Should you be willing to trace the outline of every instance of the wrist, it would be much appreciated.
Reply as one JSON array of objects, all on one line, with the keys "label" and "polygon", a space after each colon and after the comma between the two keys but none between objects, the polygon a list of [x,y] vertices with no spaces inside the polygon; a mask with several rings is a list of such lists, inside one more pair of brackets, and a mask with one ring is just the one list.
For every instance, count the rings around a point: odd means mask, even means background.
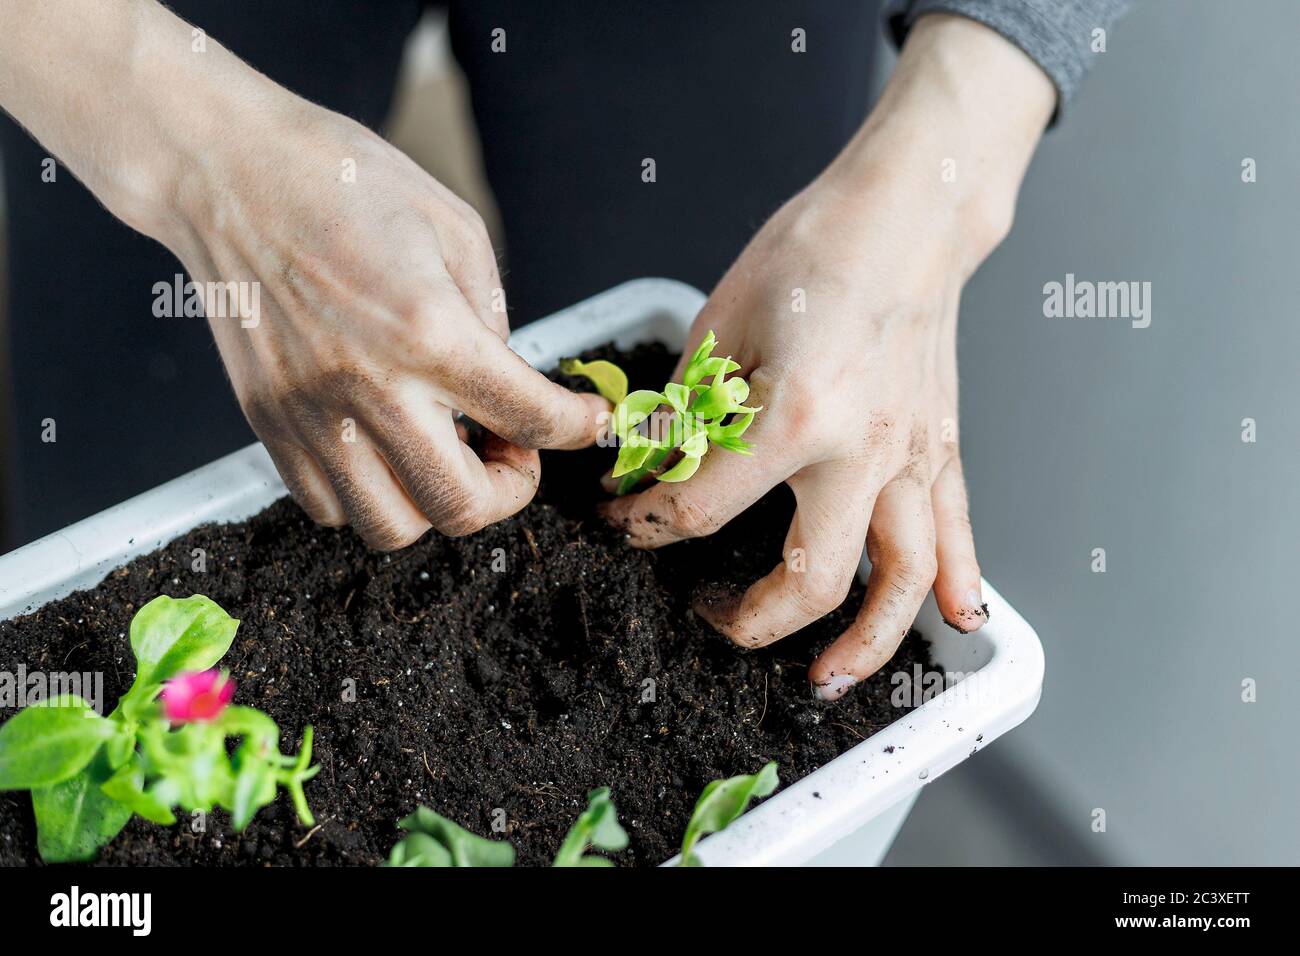
[{"label": "wrist", "polygon": [[1051,81],[1022,51],[987,27],[956,16],[929,15],[918,19],[883,96],[863,127],[818,182],[871,219],[879,219],[881,202],[902,207],[899,212],[925,224],[925,237],[940,240],[944,255],[961,263],[969,275],[1009,232],[1020,184],[1056,101]]},{"label": "wrist", "polygon": [[119,169],[109,190],[120,208],[105,200],[112,211],[133,227],[179,252],[189,251],[206,203],[205,194],[216,188],[230,188],[237,183],[234,167],[238,156],[260,150],[274,133],[277,113],[283,114],[291,103],[296,110],[308,105],[251,68],[214,40],[151,1],[141,13],[141,23],[123,57],[124,85],[140,108],[138,147]]}]

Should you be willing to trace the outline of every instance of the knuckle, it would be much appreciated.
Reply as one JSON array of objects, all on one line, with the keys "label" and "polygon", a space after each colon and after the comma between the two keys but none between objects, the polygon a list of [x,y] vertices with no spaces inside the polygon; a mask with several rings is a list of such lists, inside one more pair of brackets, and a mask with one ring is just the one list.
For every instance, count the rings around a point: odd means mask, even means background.
[{"label": "knuckle", "polygon": [[240,406],[250,426],[258,436],[265,440],[279,435],[284,431],[283,416],[283,403],[268,394],[260,394],[241,399]]},{"label": "knuckle", "polygon": [[458,512],[443,518],[438,529],[444,534],[450,537],[464,537],[475,533],[485,527],[487,523],[486,519],[478,509],[472,509]]},{"label": "knuckle", "polygon": [[336,508],[332,507],[318,494],[308,489],[300,476],[292,472],[286,473],[282,470],[281,475],[294,501],[315,524],[326,527],[341,527],[347,522]]},{"label": "knuckle", "polygon": [[443,253],[449,265],[469,265],[495,261],[495,251],[483,219],[474,208],[461,200],[454,209],[446,230],[446,240],[443,244]]},{"label": "knuckle", "polygon": [[414,543],[423,535],[424,530],[414,526],[404,525],[388,520],[378,520],[364,527],[357,527],[357,532],[371,549],[383,552],[390,552],[402,549]]},{"label": "knuckle", "polygon": [[710,534],[717,530],[718,524],[717,519],[689,493],[677,493],[666,496],[664,503],[667,512],[664,521],[670,531],[681,537],[698,537]]},{"label": "knuckle", "polygon": [[355,404],[357,399],[369,398],[377,393],[377,388],[374,382],[359,364],[345,361],[320,366],[314,371],[306,391],[325,399],[341,399],[348,404]]},{"label": "knuckle", "polygon": [[426,516],[439,532],[450,537],[463,537],[481,530],[488,522],[484,506],[468,490],[450,482],[440,482],[436,491],[422,497],[420,504]]},{"label": "knuckle", "polygon": [[559,443],[563,436],[560,424],[555,418],[520,417],[514,425],[514,443],[522,447],[532,449],[545,447]]},{"label": "knuckle", "polygon": [[851,576],[832,570],[814,571],[811,567],[802,573],[794,575],[792,579],[791,595],[797,603],[800,610],[810,617],[820,617],[837,608],[847,598],[851,584]]},{"label": "knuckle", "polygon": [[958,532],[967,535],[972,533],[972,524],[967,510],[963,509],[955,509],[948,514],[945,519],[946,530],[950,532]]},{"label": "knuckle", "polygon": [[891,570],[901,587],[909,591],[926,591],[933,583],[938,573],[938,561],[933,549],[901,551],[893,557]]}]

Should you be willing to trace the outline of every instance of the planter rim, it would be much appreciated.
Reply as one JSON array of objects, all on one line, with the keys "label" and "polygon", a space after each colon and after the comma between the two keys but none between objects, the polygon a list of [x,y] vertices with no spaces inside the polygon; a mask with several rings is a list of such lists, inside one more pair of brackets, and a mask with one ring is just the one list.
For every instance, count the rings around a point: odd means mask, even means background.
[{"label": "planter rim", "polygon": [[[721,832],[702,841],[696,850],[706,865],[792,865],[804,862],[883,813],[1027,718],[1039,702],[1045,659],[1035,631],[987,581],[983,591],[990,610],[990,622],[974,635],[961,635],[944,625],[930,596],[915,623],[930,642],[935,659],[945,671],[963,676],[951,686],[809,775],[792,783]],[[243,521],[287,493],[264,447],[254,444],[0,557],[0,621],[24,614],[76,590],[94,587],[117,567],[169,543],[201,523]],[[511,337],[510,345],[535,367],[548,368],[560,358],[613,339],[622,348],[656,339],[677,350],[685,346],[689,327],[706,296],[676,280],[649,278],[627,282],[520,330]],[[896,688],[917,688],[904,681],[894,674]]]}]

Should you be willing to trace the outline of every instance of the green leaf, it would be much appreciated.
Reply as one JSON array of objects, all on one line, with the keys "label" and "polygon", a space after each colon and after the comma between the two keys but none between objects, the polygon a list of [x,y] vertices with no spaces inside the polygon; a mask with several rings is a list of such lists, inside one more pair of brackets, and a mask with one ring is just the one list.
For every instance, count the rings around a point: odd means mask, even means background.
[{"label": "green leaf", "polygon": [[647,458],[654,449],[649,443],[644,445],[628,443],[624,443],[620,448],[615,464],[611,473],[611,477],[617,478],[641,468]]},{"label": "green leaf", "polygon": [[80,696],[61,695],[24,709],[0,727],[0,790],[32,789],[50,786],[73,777],[89,763],[104,742],[114,735],[117,725],[100,716]]},{"label": "green leaf", "polygon": [[629,473],[621,478],[616,488],[615,493],[616,496],[623,496],[635,490],[642,482],[645,478],[647,473],[643,470],[638,470]]},{"label": "green leaf", "polygon": [[778,785],[777,764],[769,761],[757,774],[739,776],[713,781],[706,786],[697,802],[685,832],[681,852],[681,866],[702,866],[692,849],[702,836],[721,831],[743,813],[752,799],[770,795]]},{"label": "green leaf", "polygon": [[[235,778],[230,808],[232,827],[237,833],[245,829],[257,812],[275,799],[277,790],[274,769],[270,764],[247,752]],[[249,743],[245,743],[240,750],[252,749]]]},{"label": "green leaf", "polygon": [[[413,833],[399,843],[390,856],[389,866],[509,867],[514,865],[515,851],[509,843],[481,838],[421,805],[415,812],[400,822],[399,826]],[[442,852],[435,851],[429,844],[430,839]],[[408,842],[421,835],[429,839]]]},{"label": "green leaf", "polygon": [[612,413],[611,427],[615,434],[624,442],[635,441],[631,436],[635,435],[645,441],[651,441],[648,437],[635,432],[636,426],[650,416],[658,407],[667,401],[663,393],[647,390],[638,390],[627,395],[623,401],[618,404]]},{"label": "green leaf", "polygon": [[711,422],[704,427],[711,442],[719,442],[725,438],[738,438],[745,433],[751,425],[757,412],[761,409],[746,409],[744,413],[726,425]]},{"label": "green leaf", "polygon": [[162,683],[182,672],[207,670],[215,665],[230,647],[239,624],[212,600],[200,594],[182,599],[160,596],[149,602],[137,612],[130,625],[130,642],[137,661],[136,681],[119,704],[123,711],[133,716],[133,711],[153,697]]},{"label": "green leaf", "polygon": [[701,457],[683,457],[671,468],[657,476],[659,481],[671,483],[685,481],[692,477],[698,469],[701,461]]},{"label": "green leaf", "polygon": [[700,458],[708,451],[708,434],[703,430],[698,430],[682,442],[680,450],[685,457]]},{"label": "green leaf", "polygon": [[623,401],[627,395],[628,379],[623,370],[613,363],[603,360],[584,362],[576,358],[567,358],[560,361],[559,368],[564,374],[582,376],[592,382],[600,395],[615,405]]},{"label": "green leaf", "polygon": [[734,419],[730,424],[724,425],[714,423],[706,424],[705,429],[711,443],[728,450],[741,454],[752,455],[752,444],[741,439],[741,435],[749,428],[754,419],[756,411],[761,409],[748,410]]},{"label": "green leaf", "polygon": [[171,809],[174,800],[164,799],[175,791],[172,787],[144,789],[145,774],[140,760],[137,755],[127,764],[118,769],[101,787],[104,794],[149,821],[162,825],[172,825],[177,821]]},{"label": "green leaf", "polygon": [[585,852],[588,847],[615,853],[628,845],[628,836],[618,821],[616,809],[610,797],[610,789],[604,786],[588,793],[588,807],[580,816],[568,833],[553,863],[553,867],[599,866],[614,865],[603,858],[586,856]]},{"label": "green leaf", "polygon": [[700,383],[705,379],[715,377],[720,373],[724,375],[739,370],[740,364],[729,357],[716,356],[708,359],[699,366],[694,380],[688,387],[693,391],[701,391],[706,387]]},{"label": "green leaf", "polygon": [[424,833],[417,832],[409,834],[395,845],[385,866],[392,867],[450,867],[454,866],[450,852],[434,838]]},{"label": "green leaf", "polygon": [[753,444],[738,438],[723,437],[712,441],[713,444],[726,450],[736,453],[749,456],[753,455]]},{"label": "green leaf", "polygon": [[110,767],[115,770],[127,763],[135,752],[138,727],[134,723],[128,724],[124,723],[118,719],[111,718],[109,722],[115,725],[112,736],[105,742],[105,750],[106,758]]},{"label": "green leaf", "polygon": [[265,756],[273,751],[278,751],[279,727],[269,716],[253,708],[239,705],[231,705],[226,708],[217,719],[215,723],[224,734],[242,736],[247,741],[256,742],[260,755]]},{"label": "green leaf", "polygon": [[685,413],[691,399],[691,391],[686,385],[675,383],[669,383],[665,388],[663,394],[667,402],[679,415]]},{"label": "green leaf", "polygon": [[697,396],[690,410],[702,419],[718,419],[730,413],[742,410],[743,404],[749,393],[749,387],[744,379],[734,379],[722,381],[721,373],[714,378],[713,384]]},{"label": "green leaf", "polygon": [[684,385],[689,389],[698,383],[705,373],[703,368],[717,342],[714,332],[710,329],[693,354],[684,371],[683,378]]},{"label": "green leaf", "polygon": [[99,848],[112,840],[132,817],[132,810],[108,796],[100,789],[112,773],[104,759],[100,756],[74,777],[57,784],[31,791],[38,831],[37,842],[39,854],[46,863],[85,861],[93,859]]}]

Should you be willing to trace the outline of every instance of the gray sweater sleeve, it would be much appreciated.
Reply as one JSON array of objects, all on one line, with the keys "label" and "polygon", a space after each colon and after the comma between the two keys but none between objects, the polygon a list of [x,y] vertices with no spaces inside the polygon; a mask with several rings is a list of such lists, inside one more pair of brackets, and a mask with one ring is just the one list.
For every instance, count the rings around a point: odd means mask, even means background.
[{"label": "gray sweater sleeve", "polygon": [[948,13],[967,17],[990,27],[1015,44],[1040,65],[1055,84],[1058,94],[1057,107],[1052,122],[1056,123],[1068,107],[1096,55],[1093,51],[1093,30],[1106,29],[1130,7],[1131,0],[889,0],[886,9],[886,22],[893,39],[900,45],[916,18],[928,13]]}]

